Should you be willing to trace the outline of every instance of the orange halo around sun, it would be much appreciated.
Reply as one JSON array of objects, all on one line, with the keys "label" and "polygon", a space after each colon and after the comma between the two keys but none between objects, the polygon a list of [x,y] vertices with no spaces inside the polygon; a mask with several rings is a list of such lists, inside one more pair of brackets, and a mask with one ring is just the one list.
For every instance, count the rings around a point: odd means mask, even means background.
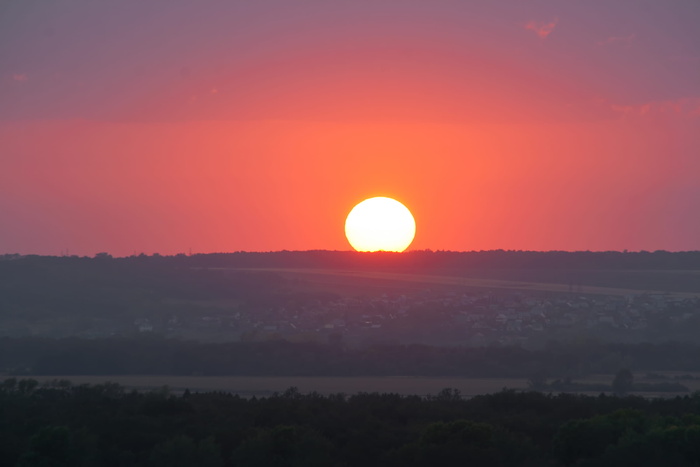
[{"label": "orange halo around sun", "polygon": [[408,208],[401,203],[391,198],[383,197],[373,197],[365,200],[355,206],[347,216],[345,224],[345,234],[350,244],[355,250],[364,252],[383,251],[401,252],[408,248],[415,236],[416,226],[414,218]]}]

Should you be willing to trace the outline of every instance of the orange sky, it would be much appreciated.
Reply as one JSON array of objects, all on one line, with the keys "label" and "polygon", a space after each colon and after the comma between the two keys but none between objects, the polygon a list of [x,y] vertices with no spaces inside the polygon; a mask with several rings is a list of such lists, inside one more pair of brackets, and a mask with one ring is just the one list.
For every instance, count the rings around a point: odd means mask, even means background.
[{"label": "orange sky", "polygon": [[687,2],[680,1],[659,13],[625,5],[632,18],[618,22],[621,7],[561,7],[560,2],[543,2],[531,10],[509,1],[510,9],[466,6],[458,2],[406,2],[400,9],[394,1],[332,7],[312,1],[291,9],[280,2],[264,2],[280,8],[229,11],[218,3],[196,8],[176,1],[163,15],[131,1],[120,7],[95,6],[58,15],[55,6],[7,9],[12,28],[0,28],[0,100],[8,103],[0,111],[0,253],[89,254],[104,250],[114,254],[316,249],[350,249],[343,232],[344,217],[356,203],[370,196],[393,196],[411,208],[418,226],[412,249],[651,250],[700,249],[700,57],[692,55],[700,38]]}]

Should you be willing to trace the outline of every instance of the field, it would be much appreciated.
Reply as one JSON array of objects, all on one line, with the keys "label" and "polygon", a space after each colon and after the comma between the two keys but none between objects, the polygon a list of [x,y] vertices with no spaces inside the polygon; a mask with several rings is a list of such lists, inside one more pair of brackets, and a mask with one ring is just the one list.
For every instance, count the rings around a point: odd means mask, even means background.
[{"label": "field", "polygon": [[[645,287],[647,281],[635,280],[639,285],[633,288],[615,286],[615,280],[603,278],[602,282],[611,286],[589,285],[596,282],[595,277],[604,273],[596,271],[577,272],[577,278],[581,281],[575,284],[558,282],[537,282],[530,280],[512,280],[489,277],[474,277],[459,275],[421,274],[371,271],[325,269],[281,268],[272,268],[258,269],[250,269],[251,270],[275,272],[290,280],[304,281],[317,287],[322,286],[324,290],[342,293],[351,291],[347,289],[395,288],[399,289],[419,285],[426,287],[459,287],[475,289],[506,289],[522,291],[565,293],[573,292],[580,294],[628,296],[643,293],[670,294],[681,297],[695,297],[699,293],[689,292],[677,292],[666,290],[652,289]],[[692,277],[697,279],[700,274],[696,271],[642,271],[643,273],[656,275],[654,283],[665,283],[681,273],[684,278]],[[624,276],[625,282],[635,282],[634,275],[639,276],[640,271],[618,271],[617,274]],[[542,271],[521,271],[522,277],[537,277]]]},{"label": "field", "polygon": [[[324,395],[342,393],[350,395],[362,392],[396,393],[403,395],[435,395],[445,388],[457,389],[466,397],[498,392],[504,389],[527,389],[528,385],[524,379],[505,378],[403,377],[398,376],[376,377],[263,377],[229,376],[215,377],[193,376],[133,375],[95,376],[85,375],[55,376],[30,376],[42,383],[60,379],[69,380],[75,385],[115,382],[127,388],[142,391],[159,390],[166,386],[171,393],[179,394],[188,389],[193,392],[225,391],[245,397],[256,397],[268,396],[276,392],[282,392],[291,387],[296,387],[302,394],[317,392]],[[575,382],[590,384],[610,384],[614,375],[592,375]],[[677,393],[641,392],[635,394],[645,397],[670,397],[687,393]],[[680,381],[691,391],[700,391],[700,378]],[[634,376],[637,382],[658,383],[666,380],[646,380],[641,373]],[[581,392],[584,394],[596,396],[599,392]],[[674,377],[673,373],[663,373],[668,377]]]}]

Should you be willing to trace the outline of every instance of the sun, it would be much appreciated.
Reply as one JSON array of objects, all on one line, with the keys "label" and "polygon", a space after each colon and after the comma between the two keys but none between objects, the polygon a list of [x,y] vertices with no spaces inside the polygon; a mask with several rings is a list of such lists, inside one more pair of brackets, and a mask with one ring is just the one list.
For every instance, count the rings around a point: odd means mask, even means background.
[{"label": "sun", "polygon": [[408,208],[398,201],[387,197],[373,197],[365,200],[356,205],[347,216],[345,224],[345,234],[350,244],[355,250],[364,252],[383,251],[402,252],[412,243],[415,236],[416,226],[414,218]]}]

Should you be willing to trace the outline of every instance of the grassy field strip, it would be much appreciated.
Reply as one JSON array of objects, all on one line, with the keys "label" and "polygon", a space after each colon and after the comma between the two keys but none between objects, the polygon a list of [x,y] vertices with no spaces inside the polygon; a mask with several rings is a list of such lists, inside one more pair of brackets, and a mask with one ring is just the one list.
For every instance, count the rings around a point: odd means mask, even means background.
[{"label": "grassy field strip", "polygon": [[399,377],[293,377],[197,376],[170,376],[156,375],[150,376],[132,375],[95,376],[74,375],[70,376],[30,376],[43,383],[57,379],[67,379],[75,385],[86,384],[100,384],[108,381],[117,383],[129,389],[144,390],[157,390],[165,385],[176,394],[188,389],[193,392],[222,391],[248,396],[266,396],[276,392],[282,392],[291,387],[296,387],[304,394],[315,391],[324,395],[342,393],[350,395],[360,392],[396,393],[404,395],[435,395],[445,388],[459,389],[463,395],[468,396],[498,392],[504,388],[523,389],[527,386],[523,379],[503,378]]},{"label": "grassy field strip", "polygon": [[[282,273],[326,276],[331,275],[345,277],[386,280],[429,284],[452,285],[459,285],[467,287],[486,288],[498,288],[518,290],[529,290],[567,293],[571,290],[568,284],[543,283],[471,278],[454,276],[426,275],[386,272],[337,270],[330,269],[276,268],[239,268],[243,270],[261,270]],[[618,295],[623,296],[644,293],[662,294],[667,292],[660,291],[614,288],[591,286],[577,286],[575,294]],[[669,292],[670,295],[685,297],[694,297],[698,294],[675,292]]]}]

